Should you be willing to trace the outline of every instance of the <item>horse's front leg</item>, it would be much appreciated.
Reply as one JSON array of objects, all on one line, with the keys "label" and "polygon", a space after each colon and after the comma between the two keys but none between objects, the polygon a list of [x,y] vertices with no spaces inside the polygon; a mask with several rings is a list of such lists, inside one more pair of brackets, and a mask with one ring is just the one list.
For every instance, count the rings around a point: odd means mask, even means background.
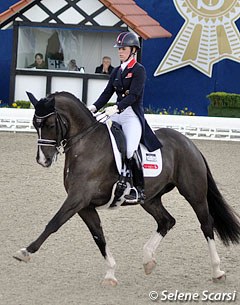
[{"label": "horse's front leg", "polygon": [[115,276],[115,273],[116,263],[107,246],[106,247],[106,243],[100,219],[98,214],[96,210],[93,206],[89,206],[85,208],[78,212],[79,215],[83,220],[86,224],[90,231],[92,235],[94,240],[99,248],[99,249],[101,253],[105,259],[108,267],[107,272],[103,281],[102,284],[108,286],[116,286],[117,284],[117,280]]},{"label": "horse's front leg", "polygon": [[81,206],[81,202],[77,201],[74,201],[69,195],[67,198],[60,209],[50,221],[47,225],[45,229],[39,237],[26,248],[23,248],[18,251],[14,256],[14,258],[18,259],[20,261],[28,262],[30,259],[30,254],[35,252],[38,251],[41,246],[50,235],[55,232],[67,221],[75,214],[80,210]]}]

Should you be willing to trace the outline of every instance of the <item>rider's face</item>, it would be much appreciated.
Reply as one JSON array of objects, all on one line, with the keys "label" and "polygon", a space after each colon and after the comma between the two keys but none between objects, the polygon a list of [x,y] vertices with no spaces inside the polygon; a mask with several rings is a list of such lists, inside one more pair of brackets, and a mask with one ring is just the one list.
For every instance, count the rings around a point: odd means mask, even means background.
[{"label": "rider's face", "polygon": [[129,57],[129,56],[131,53],[131,48],[129,47],[123,47],[118,49],[118,54],[121,61],[122,62],[126,61]]}]

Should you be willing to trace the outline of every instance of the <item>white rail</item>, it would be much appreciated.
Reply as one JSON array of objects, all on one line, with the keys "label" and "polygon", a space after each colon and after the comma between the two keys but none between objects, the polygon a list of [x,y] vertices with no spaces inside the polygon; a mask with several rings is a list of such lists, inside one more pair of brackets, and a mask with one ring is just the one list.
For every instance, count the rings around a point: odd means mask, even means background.
[{"label": "white rail", "polygon": [[5,108],[0,108],[0,131],[24,132],[35,132],[35,130],[32,124],[32,120],[34,113],[34,109],[25,109]]},{"label": "white rail", "polygon": [[[199,139],[222,140],[240,141],[240,118],[231,118],[209,117],[190,116],[166,115],[157,115],[147,114],[146,118],[151,127],[155,130],[161,127],[168,127],[177,130],[191,139]],[[0,131],[23,132],[36,132],[32,124],[32,120],[34,112],[34,109],[24,109],[4,108],[0,108]]]},{"label": "white rail", "polygon": [[190,116],[168,115],[146,115],[146,118],[149,124],[154,130],[162,127],[166,127],[171,128],[177,130],[188,137],[194,139],[202,139],[221,140],[225,140],[240,141],[240,118],[233,118],[211,117]]}]

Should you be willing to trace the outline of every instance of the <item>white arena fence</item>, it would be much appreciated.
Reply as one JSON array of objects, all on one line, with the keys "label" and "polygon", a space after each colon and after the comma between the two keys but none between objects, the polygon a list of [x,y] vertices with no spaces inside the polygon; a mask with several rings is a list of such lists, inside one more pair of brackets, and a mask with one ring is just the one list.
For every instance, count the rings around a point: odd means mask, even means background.
[{"label": "white arena fence", "polygon": [[[240,141],[240,118],[205,117],[195,116],[166,115],[146,114],[146,118],[150,126],[155,130],[161,127],[166,127],[174,129],[192,139],[226,140],[231,141]],[[36,132],[32,124],[32,120],[34,113],[34,109],[0,108],[0,131],[21,132]]]}]

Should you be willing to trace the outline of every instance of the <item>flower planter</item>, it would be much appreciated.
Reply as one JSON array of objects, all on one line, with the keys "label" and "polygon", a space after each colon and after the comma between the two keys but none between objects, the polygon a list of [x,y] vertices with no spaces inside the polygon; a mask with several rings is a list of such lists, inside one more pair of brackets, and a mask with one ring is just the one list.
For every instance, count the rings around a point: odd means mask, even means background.
[{"label": "flower planter", "polygon": [[215,107],[211,105],[208,108],[208,116],[215,117],[227,117],[240,118],[240,108],[235,108],[221,107]]},{"label": "flower planter", "polygon": [[225,117],[240,118],[240,95],[238,94],[229,93],[223,92],[213,92],[207,96],[209,99],[211,103],[208,107],[208,115],[214,117]]}]

